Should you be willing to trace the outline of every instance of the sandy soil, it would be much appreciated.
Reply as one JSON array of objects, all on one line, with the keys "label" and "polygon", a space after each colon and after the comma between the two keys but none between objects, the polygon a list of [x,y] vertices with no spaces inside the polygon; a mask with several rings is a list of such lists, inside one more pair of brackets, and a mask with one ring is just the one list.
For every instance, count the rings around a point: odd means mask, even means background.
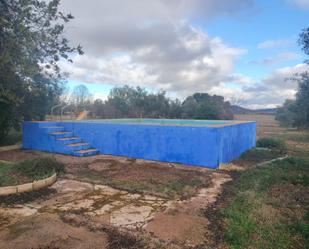
[{"label": "sandy soil", "polygon": [[107,247],[107,235],[103,232],[92,232],[84,227],[75,227],[65,223],[55,214],[50,214],[44,213],[25,218],[11,226],[7,227],[0,231],[0,248],[7,249],[27,249],[34,248],[32,249],[46,248],[57,249],[55,248],[76,249],[96,248],[99,249]]},{"label": "sandy soil", "polygon": [[[111,188],[107,186],[93,184],[66,179],[61,179],[51,187],[51,194],[30,200],[21,201],[21,203],[9,202],[3,203],[0,208],[0,218],[5,223],[0,224],[0,238],[5,244],[0,244],[0,248],[23,248],[26,236],[34,238],[29,248],[41,248],[38,246],[56,245],[60,248],[106,248],[101,245],[106,244],[106,233],[99,234],[95,231],[89,231],[88,224],[95,224],[116,227],[130,231],[137,231],[150,237],[154,237],[182,248],[192,246],[205,245],[205,235],[209,227],[209,222],[202,214],[200,210],[215,202],[217,195],[221,192],[222,184],[232,179],[227,175],[220,173],[213,173],[211,187],[201,189],[196,196],[184,201],[180,200],[173,201],[149,195],[141,195]],[[89,247],[76,247],[77,241],[73,238],[81,238],[85,245],[97,235],[101,235],[100,246],[95,243],[89,243]],[[68,227],[67,223],[72,223],[76,220],[84,220],[81,225]],[[49,226],[54,227],[48,231]]]},{"label": "sandy soil", "polygon": [[161,239],[171,241],[175,241],[186,246],[207,246],[208,242],[205,237],[209,230],[211,230],[210,223],[206,217],[202,215],[201,210],[211,205],[216,201],[218,196],[222,192],[223,184],[231,180],[230,176],[226,174],[213,172],[212,177],[212,183],[210,187],[201,189],[196,196],[193,197],[188,200],[173,202],[164,212],[160,212],[156,214],[153,220],[146,225],[146,230],[155,236]]},{"label": "sandy soil", "polygon": [[[173,164],[102,155],[84,158],[79,158],[62,155],[52,155],[58,160],[65,164],[67,173],[42,194],[25,195],[0,199],[0,238],[3,243],[0,248],[127,248],[120,245],[111,244],[111,236],[115,238],[115,233],[109,233],[115,228],[126,233],[132,234],[136,237],[148,238],[147,246],[151,245],[153,239],[165,244],[163,248],[183,248],[204,244],[209,222],[199,211],[212,203],[220,192],[223,183],[229,179],[228,175],[203,168]],[[107,186],[104,182],[110,183],[110,179],[114,182],[142,183],[146,184],[150,182],[155,186],[167,184],[171,182],[185,182],[195,178],[200,178],[205,182],[185,198],[164,197],[157,195],[128,191]],[[0,152],[0,160],[17,161],[40,156],[51,156],[51,154],[42,152],[17,150]],[[81,181],[81,173],[94,174],[100,178],[93,179],[88,177],[85,181]],[[27,237],[34,237],[29,247],[23,247]],[[81,238],[83,242],[80,247],[75,246],[78,241],[74,238]],[[93,238],[100,235],[100,240],[92,242]],[[126,236],[121,243],[125,244],[129,241]],[[127,247],[130,248],[149,248],[140,245],[136,247]],[[98,226],[104,226],[104,229],[93,229]],[[49,225],[55,228],[47,232]],[[16,229],[18,236],[14,235]]]}]

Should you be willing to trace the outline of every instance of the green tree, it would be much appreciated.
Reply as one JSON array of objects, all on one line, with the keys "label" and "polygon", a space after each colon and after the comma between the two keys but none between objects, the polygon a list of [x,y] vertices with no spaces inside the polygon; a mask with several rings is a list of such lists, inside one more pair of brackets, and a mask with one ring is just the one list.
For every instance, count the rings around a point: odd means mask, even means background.
[{"label": "green tree", "polygon": [[145,107],[146,117],[157,118],[163,118],[168,117],[169,105],[170,100],[166,97],[166,95],[165,91],[160,91],[156,93],[151,93],[146,96],[146,105]]},{"label": "green tree", "polygon": [[191,96],[187,97],[183,104],[183,118],[204,119],[232,119],[233,117],[231,106],[229,102],[225,102],[223,97],[215,95],[212,96],[206,93],[196,93]]},{"label": "green tree", "polygon": [[105,107],[104,106],[104,102],[100,99],[96,99],[93,104],[92,109],[92,114],[94,118],[104,118],[105,114],[104,111]]},{"label": "green tree", "polygon": [[[296,100],[288,100],[284,103],[283,107],[279,108],[276,117],[278,121],[279,121],[281,125],[288,125],[293,126],[298,128],[302,128],[309,129],[309,73],[304,71],[303,73],[296,75],[295,79],[298,83],[298,90],[296,94]],[[309,55],[309,27],[304,29],[299,36],[299,41],[298,39],[299,44],[306,55]],[[304,61],[309,63],[309,60]]]},{"label": "green tree", "polygon": [[296,95],[295,106],[296,104],[296,112],[295,125],[299,128],[309,128],[309,76],[308,72],[302,74],[300,79],[298,81],[298,91]]},{"label": "green tree", "polygon": [[290,127],[295,125],[296,115],[296,107],[295,100],[286,99],[282,107],[278,108],[276,115],[276,119],[280,124],[282,126],[286,127]]},{"label": "green tree", "polygon": [[134,88],[133,88],[126,85],[122,87],[115,87],[112,89],[111,90],[108,97],[108,105],[112,106],[113,107],[119,111],[121,116],[124,117],[128,117],[129,115],[130,104],[130,100],[133,95]]},{"label": "green tree", "polygon": [[177,99],[173,100],[166,96],[166,91],[160,91],[156,93],[150,93],[146,91],[146,89],[139,87],[132,87],[125,85],[126,86],[115,87],[111,90],[107,101],[101,102],[96,101],[93,105],[92,110],[94,116],[109,118],[177,118],[200,119],[231,119],[233,118],[231,106],[229,102],[225,102],[223,97],[216,95],[212,96],[206,93],[195,93],[194,95],[187,97],[184,103]]},{"label": "green tree", "polygon": [[0,140],[5,136],[10,127],[18,127],[22,120],[43,119],[53,103],[55,103],[61,92],[64,78],[58,65],[59,59],[71,61],[69,55],[73,53],[83,54],[80,46],[70,48],[68,39],[63,35],[64,25],[73,18],[71,14],[66,15],[58,10],[59,0],[44,1],[34,0],[0,0],[0,112],[1,116],[0,121]]},{"label": "green tree", "polygon": [[81,84],[82,85],[75,86],[71,95],[71,101],[74,105],[78,107],[82,107],[88,104],[91,100],[92,95],[91,94],[89,90],[86,86]]},{"label": "green tree", "polygon": [[[304,29],[303,30],[299,36],[299,38],[298,42],[301,47],[301,48],[306,55],[309,55],[309,27],[308,27]],[[306,60],[307,63],[309,63],[309,60]]]},{"label": "green tree", "polygon": [[176,100],[170,100],[169,104],[168,115],[169,118],[175,118],[180,119],[182,116],[182,104],[180,100],[178,99],[174,99]]}]

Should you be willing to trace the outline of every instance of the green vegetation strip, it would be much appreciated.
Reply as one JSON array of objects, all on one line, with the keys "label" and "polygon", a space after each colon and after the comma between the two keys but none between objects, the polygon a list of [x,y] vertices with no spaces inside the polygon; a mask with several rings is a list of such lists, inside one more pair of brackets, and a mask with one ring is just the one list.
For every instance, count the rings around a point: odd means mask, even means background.
[{"label": "green vegetation strip", "polygon": [[16,131],[16,130],[12,128],[6,136],[1,139],[0,140],[0,146],[7,146],[14,145],[18,143],[21,143],[22,138],[22,134],[21,131]]},{"label": "green vegetation strip", "polygon": [[223,211],[226,226],[225,237],[227,241],[232,249],[255,248],[271,249],[304,248],[309,249],[309,161],[301,158],[293,157],[273,162],[267,167],[259,167],[250,169],[243,173],[240,178],[235,184],[233,190],[235,197],[228,207]]},{"label": "green vegetation strip", "polygon": [[55,173],[64,172],[64,166],[52,158],[33,158],[35,159],[30,159],[23,161],[15,163],[5,162],[0,162],[0,187],[16,185],[27,183],[37,180],[43,179],[51,176]]},{"label": "green vegetation strip", "polygon": [[286,151],[286,146],[283,140],[275,138],[262,138],[257,141],[257,147],[267,148],[270,149],[274,149],[282,152],[285,151]]},{"label": "green vegetation strip", "polygon": [[[186,199],[191,197],[195,195],[199,188],[207,187],[210,183],[210,178],[208,174],[199,173],[202,175],[197,175],[192,171],[186,171],[179,175],[175,175],[176,172],[182,172],[180,171],[170,171],[170,179],[165,179],[158,176],[151,179],[136,178],[134,177],[126,179],[117,179],[115,172],[110,175],[103,171],[103,172],[94,171],[94,170],[85,169],[78,172],[77,175],[77,179],[84,181],[88,181],[93,183],[97,183],[111,186],[111,187],[125,190],[130,192],[145,193],[156,195],[166,198],[175,198]],[[112,172],[112,169],[107,171]]]}]

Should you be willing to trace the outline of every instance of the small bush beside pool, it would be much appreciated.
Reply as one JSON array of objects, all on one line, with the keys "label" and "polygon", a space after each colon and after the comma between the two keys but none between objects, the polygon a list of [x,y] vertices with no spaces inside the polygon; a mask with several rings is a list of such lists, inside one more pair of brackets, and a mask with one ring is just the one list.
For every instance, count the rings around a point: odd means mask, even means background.
[{"label": "small bush beside pool", "polygon": [[23,184],[46,178],[51,176],[55,173],[59,173],[64,171],[64,165],[52,158],[33,158],[35,159],[30,159],[15,163],[7,162],[0,162],[0,187]]},{"label": "small bush beside pool", "polygon": [[260,138],[257,142],[257,147],[272,149],[281,151],[285,151],[286,150],[286,146],[284,142],[282,140],[275,138]]}]

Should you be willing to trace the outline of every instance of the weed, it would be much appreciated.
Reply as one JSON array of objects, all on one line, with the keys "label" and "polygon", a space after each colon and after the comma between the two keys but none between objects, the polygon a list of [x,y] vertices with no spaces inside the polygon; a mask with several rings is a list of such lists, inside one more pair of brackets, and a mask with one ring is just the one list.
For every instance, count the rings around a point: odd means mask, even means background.
[{"label": "weed", "polygon": [[14,185],[29,182],[34,180],[38,180],[50,176],[55,172],[59,173],[64,172],[64,165],[52,158],[33,158],[35,159],[30,159],[23,161],[15,163],[0,163],[0,186]]},{"label": "weed", "polygon": [[[136,172],[133,165],[127,175],[120,176],[124,174],[121,168],[118,169],[115,167],[112,175],[110,170],[106,171],[97,171],[89,169],[90,168],[78,170],[78,178],[84,180],[96,183],[104,184],[116,188],[132,192],[136,192],[154,194],[169,198],[178,198],[185,199],[194,195],[197,191],[197,189],[207,186],[209,183],[209,176],[205,174],[198,174],[192,171],[174,171],[174,169],[167,169],[171,172],[168,177],[165,176],[169,173],[155,169],[153,171],[155,175],[148,174],[144,175],[141,170],[141,178]],[[120,174],[114,173],[118,171]]]},{"label": "weed", "polygon": [[8,135],[1,140],[0,141],[0,146],[7,146],[16,144],[21,142],[22,138],[22,134],[21,131],[16,131],[15,129],[11,129],[11,130]]},{"label": "weed", "polygon": [[108,232],[108,244],[107,248],[110,249],[137,249],[146,248],[146,246],[143,242],[142,239],[137,237],[132,234],[128,233],[123,233],[119,232],[115,229],[110,229]]},{"label": "weed", "polygon": [[295,234],[299,234],[304,239],[306,248],[309,248],[309,226],[308,222],[309,218],[309,212],[306,213],[303,220],[294,222],[294,224],[289,225],[290,220],[296,219],[292,216],[287,218],[281,215],[280,211],[284,208],[284,204],[277,203],[278,206],[272,206],[272,198],[269,194],[269,189],[273,186],[283,184],[301,185],[305,187],[309,186],[309,161],[301,158],[292,157],[279,161],[275,161],[266,167],[254,168],[248,170],[242,173],[237,183],[235,183],[233,189],[235,197],[227,208],[223,212],[226,222],[225,238],[232,248],[236,249],[249,248],[267,248],[271,249],[280,248],[290,248],[293,243],[296,243]]},{"label": "weed", "polygon": [[294,134],[296,133],[288,134],[280,135],[280,138],[284,140],[288,140],[296,142],[307,143],[309,143],[309,134],[308,132],[306,133]]},{"label": "weed", "polygon": [[260,138],[257,142],[257,147],[267,148],[269,149],[282,151],[282,152],[286,150],[286,146],[283,140],[278,139],[274,138]]},{"label": "weed", "polygon": [[250,238],[252,234],[256,229],[256,225],[254,220],[250,217],[250,213],[253,207],[245,197],[241,196],[235,199],[231,206],[227,209],[222,212],[226,217],[228,229],[226,230],[225,235],[228,242],[235,248],[241,248],[247,246],[250,242]]},{"label": "weed", "polygon": [[304,219],[299,220],[293,224],[289,226],[291,232],[295,234],[300,234],[304,239],[305,247],[303,248],[308,249],[309,249],[309,211],[308,209],[303,218]]},{"label": "weed", "polygon": [[267,150],[253,149],[251,150],[250,150],[241,155],[240,160],[256,163],[258,163],[274,159],[279,157],[283,155],[282,154],[280,151],[274,150]]}]

